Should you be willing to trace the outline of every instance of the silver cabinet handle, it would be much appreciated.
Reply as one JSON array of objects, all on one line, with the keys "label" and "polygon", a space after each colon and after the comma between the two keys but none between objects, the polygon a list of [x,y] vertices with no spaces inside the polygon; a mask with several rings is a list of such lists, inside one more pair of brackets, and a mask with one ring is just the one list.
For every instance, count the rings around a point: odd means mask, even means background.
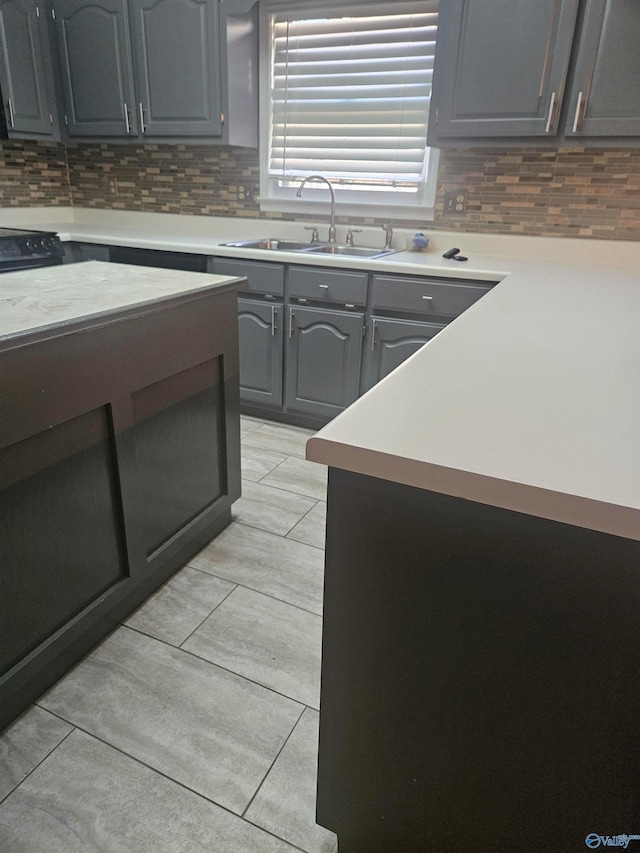
[{"label": "silver cabinet handle", "polygon": [[578,96],[572,131],[574,134],[578,131],[580,115],[581,107],[582,107],[583,93],[581,90],[578,94]]},{"label": "silver cabinet handle", "polygon": [[141,128],[141,132],[144,133],[146,132],[146,128],[144,118],[144,110],[143,103],[139,101],[139,109]]},{"label": "silver cabinet handle", "polygon": [[271,308],[271,331],[273,337],[276,333],[276,307],[272,305]]},{"label": "silver cabinet handle", "polygon": [[545,132],[550,133],[556,98],[556,91],[553,91],[551,95],[548,116],[545,128]]},{"label": "silver cabinet handle", "polygon": [[319,284],[319,288],[322,289],[329,289],[329,285],[325,284]]},{"label": "silver cabinet handle", "polygon": [[288,334],[289,338],[292,338],[293,332],[293,326],[294,314],[293,309],[290,309],[289,316],[289,329]]},{"label": "silver cabinet handle", "polygon": [[15,126],[14,120],[14,116],[12,103],[12,99],[8,97],[8,103],[10,124],[12,128]]},{"label": "silver cabinet handle", "polygon": [[375,348],[375,344],[376,326],[376,321],[372,319],[371,324],[372,322],[371,344],[371,351],[373,352]]},{"label": "silver cabinet handle", "polygon": [[422,298],[423,300],[428,301],[432,301],[434,297],[432,296],[423,295]]},{"label": "silver cabinet handle", "polygon": [[126,129],[126,133],[129,134],[130,132],[130,126],[129,113],[128,106],[126,102],[123,102],[124,113]]}]

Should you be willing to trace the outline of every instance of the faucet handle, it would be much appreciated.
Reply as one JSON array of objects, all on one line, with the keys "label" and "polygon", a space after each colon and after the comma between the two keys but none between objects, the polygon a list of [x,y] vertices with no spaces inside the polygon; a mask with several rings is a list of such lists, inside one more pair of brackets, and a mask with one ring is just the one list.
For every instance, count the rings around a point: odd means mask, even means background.
[{"label": "faucet handle", "polygon": [[354,245],[354,241],[353,234],[358,233],[362,233],[362,229],[348,229],[346,237],[346,245],[353,247]]},{"label": "faucet handle", "polygon": [[384,248],[389,250],[391,247],[393,235],[393,229],[391,225],[387,224],[384,224],[381,226],[386,233],[386,236]]},{"label": "faucet handle", "polygon": [[317,226],[305,226],[303,230],[311,231],[313,232],[311,236],[311,243],[315,243],[320,242],[319,234]]}]

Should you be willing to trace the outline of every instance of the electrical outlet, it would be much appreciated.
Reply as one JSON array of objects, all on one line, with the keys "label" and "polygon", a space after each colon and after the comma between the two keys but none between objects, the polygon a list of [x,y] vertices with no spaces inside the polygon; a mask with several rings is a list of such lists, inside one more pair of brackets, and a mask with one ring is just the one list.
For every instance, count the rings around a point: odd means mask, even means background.
[{"label": "electrical outlet", "polygon": [[444,201],[444,213],[447,215],[465,215],[467,208],[467,190],[463,189],[445,190]]}]

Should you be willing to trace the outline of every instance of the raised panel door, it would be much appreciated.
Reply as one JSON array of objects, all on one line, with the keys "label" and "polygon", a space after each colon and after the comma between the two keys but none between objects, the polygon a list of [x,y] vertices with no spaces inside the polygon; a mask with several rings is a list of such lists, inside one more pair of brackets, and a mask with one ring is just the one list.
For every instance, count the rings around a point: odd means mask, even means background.
[{"label": "raised panel door", "polygon": [[417,322],[376,317],[370,319],[368,334],[368,346],[366,347],[363,371],[363,393],[391,372],[443,329],[445,325],[423,322]]},{"label": "raised panel door", "polygon": [[280,407],[282,403],[283,361],[283,336],[282,319],[283,307],[281,303],[265,303],[239,298],[238,305],[240,372],[240,397],[242,401],[267,404]]},{"label": "raised panel door", "polygon": [[524,136],[543,136],[555,134],[567,73],[579,0],[492,0],[491,4],[478,0],[453,0],[444,9],[440,22],[434,72],[434,95],[432,100],[429,130],[430,144],[436,144],[444,138]]},{"label": "raised panel door", "polygon": [[53,124],[46,82],[40,26],[40,19],[45,9],[32,0],[1,0],[0,5],[0,82],[4,99],[9,134],[13,136],[21,133],[51,135]]},{"label": "raised panel door", "polygon": [[363,314],[332,311],[314,308],[292,308],[288,308],[288,339],[286,393],[286,408],[332,419],[358,397],[363,329]]},{"label": "raised panel door", "polygon": [[56,34],[59,52],[69,136],[122,136],[137,135],[137,126],[126,0],[56,0],[55,9]]},{"label": "raised panel door", "polygon": [[131,0],[132,20],[142,133],[151,136],[220,136],[222,132],[221,107],[221,80],[219,46],[219,0]]}]

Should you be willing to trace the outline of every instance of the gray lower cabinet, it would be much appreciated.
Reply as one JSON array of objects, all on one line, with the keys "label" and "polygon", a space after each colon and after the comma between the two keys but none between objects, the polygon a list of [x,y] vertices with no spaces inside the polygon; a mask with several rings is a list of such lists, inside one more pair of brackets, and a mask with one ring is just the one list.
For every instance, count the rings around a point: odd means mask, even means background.
[{"label": "gray lower cabinet", "polygon": [[240,398],[243,402],[264,404],[281,408],[283,400],[283,359],[284,343],[283,320],[283,303],[265,302],[243,298],[238,298],[238,311],[240,362]]},{"label": "gray lower cabinet", "polygon": [[478,0],[450,0],[442,9],[439,25],[429,129],[429,144],[436,145],[445,138],[555,135],[568,67],[579,0],[492,0],[491,4]]},{"label": "gray lower cabinet", "polygon": [[221,78],[220,59],[219,0],[131,0],[132,27],[138,96],[138,103],[142,133],[151,136],[218,136],[222,133]]},{"label": "gray lower cabinet", "polygon": [[329,419],[338,414],[358,397],[359,387],[364,314],[318,308],[288,307],[287,332],[288,337],[285,403],[288,410],[315,415]]},{"label": "gray lower cabinet", "polygon": [[61,68],[68,135],[73,136],[124,136],[137,134],[137,126],[127,4],[126,0],[55,0],[54,6],[56,39]]},{"label": "gray lower cabinet", "polygon": [[444,328],[442,324],[387,318],[372,315],[369,322],[368,333],[368,344],[365,349],[361,390],[363,394],[402,363]]},{"label": "gray lower cabinet", "polygon": [[587,0],[584,21],[575,66],[575,72],[567,116],[565,134],[570,137],[609,136],[640,136],[640,4],[635,0]]},{"label": "gray lower cabinet", "polygon": [[51,88],[51,74],[46,65],[49,56],[43,3],[32,0],[0,0],[0,83],[3,95],[9,136],[52,136],[57,127],[54,121],[54,100]]}]

